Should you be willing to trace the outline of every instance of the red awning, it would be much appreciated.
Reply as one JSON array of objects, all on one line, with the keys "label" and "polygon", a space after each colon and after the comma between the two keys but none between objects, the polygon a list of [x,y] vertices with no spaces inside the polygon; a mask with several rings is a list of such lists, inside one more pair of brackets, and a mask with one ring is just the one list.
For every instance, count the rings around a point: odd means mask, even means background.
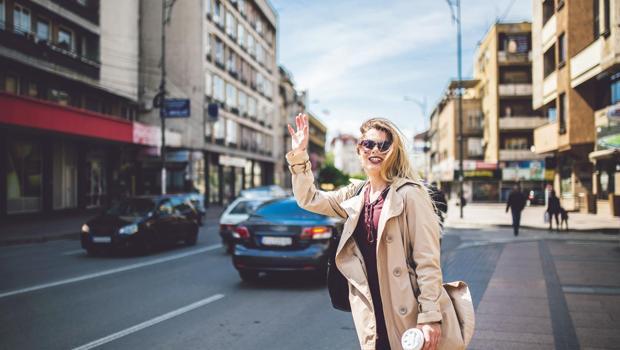
[{"label": "red awning", "polygon": [[0,123],[70,134],[129,143],[133,143],[133,135],[132,122],[125,120],[71,107],[63,106],[45,101],[0,92]]}]

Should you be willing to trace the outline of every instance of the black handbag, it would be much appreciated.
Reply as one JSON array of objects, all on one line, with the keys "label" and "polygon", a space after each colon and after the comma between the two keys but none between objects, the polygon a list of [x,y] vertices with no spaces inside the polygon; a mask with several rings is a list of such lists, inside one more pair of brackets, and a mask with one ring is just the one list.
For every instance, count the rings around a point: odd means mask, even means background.
[{"label": "black handbag", "polygon": [[[332,237],[331,248],[329,254],[327,269],[327,285],[332,305],[335,309],[347,312],[351,312],[351,307],[349,299],[349,288],[347,279],[345,278],[337,267],[335,262],[335,258],[342,232]],[[356,195],[359,195],[365,184],[365,183],[357,190]]]}]

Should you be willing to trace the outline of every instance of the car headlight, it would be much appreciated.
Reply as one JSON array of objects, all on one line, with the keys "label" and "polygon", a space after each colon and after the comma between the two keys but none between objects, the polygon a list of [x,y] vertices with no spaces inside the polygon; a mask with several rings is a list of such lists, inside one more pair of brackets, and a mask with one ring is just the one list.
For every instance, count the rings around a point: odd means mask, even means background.
[{"label": "car headlight", "polygon": [[138,230],[138,225],[136,224],[132,224],[123,227],[119,229],[119,234],[131,235],[132,234],[136,233]]},{"label": "car headlight", "polygon": [[84,224],[81,229],[81,232],[84,233],[89,233],[90,229],[88,225],[86,224]]}]

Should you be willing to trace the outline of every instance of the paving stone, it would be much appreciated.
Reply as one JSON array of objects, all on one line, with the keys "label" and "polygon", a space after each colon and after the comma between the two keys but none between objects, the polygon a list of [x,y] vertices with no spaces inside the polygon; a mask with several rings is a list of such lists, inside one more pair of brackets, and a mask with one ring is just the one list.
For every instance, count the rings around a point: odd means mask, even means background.
[{"label": "paving stone", "polygon": [[527,333],[518,331],[512,332],[503,332],[483,330],[478,330],[475,334],[477,340],[485,339],[486,340],[497,340],[511,342],[527,343],[542,344],[553,344],[554,340],[552,335],[548,334]]},{"label": "paving stone", "polygon": [[609,313],[593,312],[571,312],[570,314],[573,321],[573,325],[578,328],[594,328],[592,327],[607,329],[611,329],[620,330],[620,321],[613,319]]},{"label": "paving stone", "polygon": [[509,303],[503,302],[497,302],[489,301],[484,298],[479,305],[477,312],[480,314],[484,313],[496,315],[503,315],[508,317],[517,316],[521,316],[538,317],[549,318],[550,316],[547,300],[541,299],[536,303],[529,301],[526,302],[522,299],[517,299]]},{"label": "paving stone", "polygon": [[580,345],[583,347],[595,347],[609,349],[620,349],[620,332],[616,329],[585,328],[576,328],[576,332],[579,340]]},{"label": "paving stone", "polygon": [[498,340],[480,340],[474,339],[468,347],[469,350],[555,350],[554,345],[550,344],[536,344],[521,342],[513,342]]}]

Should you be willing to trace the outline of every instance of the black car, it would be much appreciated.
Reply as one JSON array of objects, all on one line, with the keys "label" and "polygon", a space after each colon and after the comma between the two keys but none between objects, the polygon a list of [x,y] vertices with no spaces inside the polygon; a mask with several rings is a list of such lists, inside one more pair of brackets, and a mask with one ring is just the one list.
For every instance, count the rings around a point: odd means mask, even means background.
[{"label": "black car", "polygon": [[181,240],[188,245],[193,245],[197,242],[198,230],[198,225],[191,208],[188,203],[178,196],[159,196],[155,197],[133,197],[122,200],[114,204],[102,214],[90,220],[82,226],[81,245],[90,255],[102,248],[136,248],[141,251],[148,252],[152,247],[175,243]]},{"label": "black car", "polygon": [[283,271],[313,271],[324,278],[327,264],[329,250],[333,248],[331,237],[339,233],[342,227],[341,221],[301,209],[293,198],[286,198],[272,200],[264,203],[255,210],[246,221],[241,222],[235,229],[233,235],[236,241],[233,253],[233,263],[243,280],[251,281],[256,280],[260,272]]}]

